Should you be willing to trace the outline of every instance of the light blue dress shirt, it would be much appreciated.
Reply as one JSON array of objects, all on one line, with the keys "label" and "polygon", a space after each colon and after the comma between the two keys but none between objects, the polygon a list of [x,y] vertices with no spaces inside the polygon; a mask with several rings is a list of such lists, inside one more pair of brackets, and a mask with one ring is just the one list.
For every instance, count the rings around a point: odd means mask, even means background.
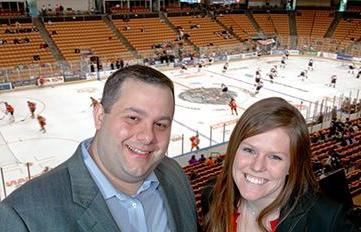
[{"label": "light blue dress shirt", "polygon": [[159,181],[154,172],[151,173],[145,180],[134,196],[129,196],[117,190],[100,170],[91,157],[88,151],[88,149],[92,139],[90,138],[82,142],[81,146],[84,162],[93,179],[99,188],[106,202],[111,213],[119,228],[123,232],[166,232],[170,231],[168,225],[167,214],[165,206],[159,190]]}]

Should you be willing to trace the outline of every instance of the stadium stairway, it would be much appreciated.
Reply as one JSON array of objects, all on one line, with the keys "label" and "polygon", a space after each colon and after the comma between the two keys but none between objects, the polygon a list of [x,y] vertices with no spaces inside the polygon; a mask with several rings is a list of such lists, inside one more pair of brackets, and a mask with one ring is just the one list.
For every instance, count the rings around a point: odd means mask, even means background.
[{"label": "stadium stairway", "polygon": [[291,45],[290,43],[291,48],[296,48],[297,44],[296,38],[297,34],[297,29],[296,18],[296,14],[295,12],[291,12],[287,15],[289,15],[289,30],[291,38]]},{"label": "stadium stairway", "polygon": [[48,48],[53,56],[57,61],[65,61],[65,57],[64,57],[55,43],[46,29],[44,23],[41,19],[40,17],[33,17],[32,19],[33,25],[37,27],[39,30],[40,35],[45,43],[47,43],[49,47]]},{"label": "stadium stairway", "polygon": [[108,16],[102,16],[102,19],[113,33],[114,33],[121,42],[128,50],[131,54],[132,53],[135,58],[141,58],[137,50],[131,45],[127,39],[118,29],[109,18]]},{"label": "stadium stairway", "polygon": [[335,31],[338,26],[339,23],[342,18],[342,15],[338,13],[335,13],[334,19],[333,20],[326,32],[324,36],[326,38],[331,38],[333,35]]},{"label": "stadium stairway", "polygon": [[[168,18],[163,12],[159,12],[159,18],[164,21],[164,23],[170,27],[174,32],[178,34],[178,31],[175,25],[173,24],[172,23]],[[199,51],[199,47],[197,46],[191,41],[187,38],[182,39],[185,41],[187,45],[192,46],[195,51]]]},{"label": "stadium stairway", "polygon": [[231,30],[217,18],[215,20],[223,29],[227,31],[235,38],[241,43],[243,43],[243,41],[235,32]]},{"label": "stadium stairway", "polygon": [[245,13],[248,18],[250,22],[258,33],[262,34],[262,31],[260,27],[251,13],[247,12]]}]

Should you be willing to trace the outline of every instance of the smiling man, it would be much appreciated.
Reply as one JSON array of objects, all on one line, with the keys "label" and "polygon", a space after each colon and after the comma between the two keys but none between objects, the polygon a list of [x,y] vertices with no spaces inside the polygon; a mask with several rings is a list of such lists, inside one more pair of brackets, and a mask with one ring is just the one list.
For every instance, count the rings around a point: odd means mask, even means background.
[{"label": "smiling man", "polygon": [[93,107],[93,115],[96,132],[94,137],[83,141],[70,159],[46,174],[29,182],[15,191],[0,204],[0,231],[111,231],[138,232],[197,231],[197,222],[194,196],[188,180],[181,167],[173,160],[165,156],[170,139],[171,127],[175,108],[173,83],[168,77],[150,67],[135,65],[117,71],[110,76],[105,84],[101,103]]}]

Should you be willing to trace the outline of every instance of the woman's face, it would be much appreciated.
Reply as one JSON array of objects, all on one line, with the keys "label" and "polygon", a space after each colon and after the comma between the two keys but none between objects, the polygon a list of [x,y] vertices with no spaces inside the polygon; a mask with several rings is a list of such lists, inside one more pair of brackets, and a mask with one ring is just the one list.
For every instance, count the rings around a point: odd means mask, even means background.
[{"label": "woman's face", "polygon": [[288,173],[290,165],[290,139],[284,128],[278,128],[247,138],[241,142],[236,153],[232,169],[232,174],[241,196],[246,200],[251,201],[265,201],[271,203],[278,195],[281,191],[285,183],[286,177]]}]

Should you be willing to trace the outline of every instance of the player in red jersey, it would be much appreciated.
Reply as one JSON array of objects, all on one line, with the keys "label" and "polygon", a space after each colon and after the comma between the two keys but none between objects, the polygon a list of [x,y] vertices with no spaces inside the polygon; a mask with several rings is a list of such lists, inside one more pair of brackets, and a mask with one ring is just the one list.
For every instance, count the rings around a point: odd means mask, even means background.
[{"label": "player in red jersey", "polygon": [[231,98],[231,102],[230,100],[229,105],[231,109],[232,115],[234,114],[234,111],[237,116],[238,116],[237,108],[237,104],[234,98]]},{"label": "player in red jersey", "polygon": [[35,114],[34,113],[36,109],[36,103],[29,101],[27,101],[28,107],[30,111],[31,115],[31,118],[35,118]]},{"label": "player in red jersey", "polygon": [[43,76],[40,76],[37,81],[38,86],[43,87],[43,86],[45,82],[45,80]]},{"label": "player in red jersey", "polygon": [[41,128],[40,131],[42,131],[44,134],[46,131],[45,127],[46,123],[46,120],[43,116],[39,115],[38,114],[37,119]]},{"label": "player in red jersey", "polygon": [[94,108],[96,106],[99,104],[99,101],[92,97],[90,97],[91,101],[91,105],[90,106]]},{"label": "player in red jersey", "polygon": [[197,151],[198,149],[199,151],[199,144],[200,142],[199,135],[198,133],[194,136],[190,137],[191,145],[191,152],[195,147]]},{"label": "player in red jersey", "polygon": [[14,114],[14,107],[7,102],[3,103],[5,104],[6,110],[6,114],[10,114],[10,119],[13,123],[15,121]]}]

